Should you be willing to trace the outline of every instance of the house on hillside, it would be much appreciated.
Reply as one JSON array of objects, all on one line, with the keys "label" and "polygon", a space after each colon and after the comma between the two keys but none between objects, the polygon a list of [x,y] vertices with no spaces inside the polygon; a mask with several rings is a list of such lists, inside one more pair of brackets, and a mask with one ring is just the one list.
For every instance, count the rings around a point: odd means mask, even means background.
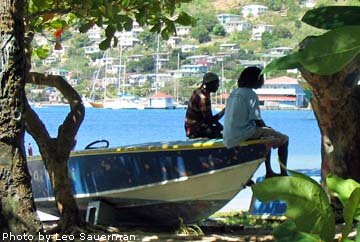
[{"label": "house on hillside", "polygon": [[260,40],[262,39],[262,35],[265,31],[266,32],[272,33],[274,26],[275,25],[263,24],[259,24],[254,26],[253,25],[251,39],[254,40]]},{"label": "house on hillside", "polygon": [[238,21],[242,18],[241,17],[240,15],[230,14],[225,13],[223,14],[218,14],[217,17],[219,22],[223,25],[230,21]]},{"label": "house on hillside", "polygon": [[220,44],[219,49],[220,47],[220,51],[234,51],[238,52],[240,49],[238,44],[232,43],[222,43],[224,44]]},{"label": "house on hillside", "polygon": [[203,65],[194,65],[196,64],[192,65],[188,64],[189,65],[183,65],[181,66],[181,70],[191,72],[206,73],[208,71],[208,67]]},{"label": "house on hillside", "polygon": [[159,92],[155,93],[155,94],[148,98],[148,103],[147,108],[154,109],[172,109],[176,108],[175,102],[173,97],[165,93]]},{"label": "house on hillside", "polygon": [[203,73],[201,72],[196,72],[188,70],[183,70],[179,69],[181,70],[170,70],[166,73],[169,73],[171,76],[172,77],[176,79],[185,78],[197,78],[201,79],[203,75]]},{"label": "house on hillside", "polygon": [[190,56],[186,58],[186,59],[190,61],[190,64],[195,65],[203,65],[208,66],[210,56],[208,55],[192,55],[194,56]]},{"label": "house on hillside", "polygon": [[260,104],[266,107],[283,108],[301,108],[307,106],[307,101],[305,98],[305,93],[299,84],[297,79],[285,76],[276,78],[270,79],[265,80],[263,87],[255,90],[259,98]]},{"label": "house on hillside", "polygon": [[263,5],[259,5],[254,4],[250,5],[247,5],[242,8],[241,12],[244,18],[252,16],[253,17],[257,17],[259,15],[268,11],[268,7],[267,7]]},{"label": "house on hillside", "polygon": [[181,52],[185,53],[197,51],[195,50],[199,48],[197,45],[182,45],[181,48]]},{"label": "house on hillside", "polygon": [[178,47],[181,43],[182,42],[182,38],[177,36],[173,36],[171,37],[167,40],[167,44],[173,48],[174,48]]},{"label": "house on hillside", "polygon": [[190,35],[191,29],[191,27],[189,26],[176,26],[176,30],[177,36],[185,37]]},{"label": "house on hillside", "polygon": [[98,44],[94,44],[90,46],[85,46],[84,48],[85,54],[90,54],[97,53],[101,51]]},{"label": "house on hillside", "polygon": [[229,21],[224,24],[223,25],[226,32],[227,33],[229,33],[237,31],[245,31],[251,28],[251,24],[250,23],[246,21],[242,21],[238,20],[239,21]]}]

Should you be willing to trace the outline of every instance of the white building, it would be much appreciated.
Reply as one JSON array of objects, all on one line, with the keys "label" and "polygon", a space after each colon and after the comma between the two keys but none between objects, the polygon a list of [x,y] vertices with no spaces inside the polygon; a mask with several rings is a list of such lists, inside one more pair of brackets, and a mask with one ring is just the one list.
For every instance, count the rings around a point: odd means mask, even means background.
[{"label": "white building", "polygon": [[263,24],[259,24],[254,26],[253,26],[252,30],[252,34],[251,39],[254,40],[261,40],[262,38],[262,34],[267,31],[268,32],[272,33],[274,25]]},{"label": "white building", "polygon": [[133,31],[125,31],[121,32],[116,32],[115,35],[118,39],[119,46],[128,47],[133,47],[135,44],[140,42],[140,40],[135,37],[137,37],[137,33]]},{"label": "white building", "polygon": [[42,63],[45,65],[51,65],[49,64],[59,62],[62,60],[57,56],[49,56],[41,61],[43,62]]},{"label": "white building", "polygon": [[223,25],[230,21],[239,21],[241,17],[240,15],[230,14],[218,14],[217,17],[219,22]]},{"label": "white building", "polygon": [[190,35],[191,29],[191,27],[189,26],[177,26],[176,29],[177,36],[185,37]]},{"label": "white building", "polygon": [[316,6],[317,0],[301,0],[300,3],[300,7],[305,8],[314,8]]},{"label": "white building", "polygon": [[182,38],[177,36],[173,36],[171,37],[167,40],[167,44],[173,48],[175,48],[181,43],[182,39]]},{"label": "white building", "polygon": [[228,21],[223,25],[226,32],[229,33],[236,31],[245,31],[251,28],[251,24],[249,22],[243,21]]},{"label": "white building", "polygon": [[192,72],[197,72],[206,73],[208,71],[208,67],[203,65],[182,65],[181,68],[181,70]]},{"label": "white building", "polygon": [[157,92],[152,96],[148,98],[148,103],[147,107],[149,108],[158,109],[172,109],[176,108],[175,101],[173,97],[165,93]]},{"label": "white building", "polygon": [[267,107],[288,108],[300,108],[306,106],[305,93],[299,84],[297,79],[285,76],[265,80],[263,87],[259,89],[255,89],[255,93],[256,92],[259,98],[260,104]]},{"label": "white building", "polygon": [[252,5],[247,5],[242,8],[242,11],[241,11],[244,18],[252,16],[252,17],[256,17],[261,14],[267,12],[268,9],[269,8],[263,5],[258,5],[254,4]]},{"label": "white building", "polygon": [[219,49],[220,47],[220,51],[239,51],[240,49],[238,45],[239,44],[229,43],[222,43],[224,44],[220,44]]},{"label": "white building", "polygon": [[174,78],[177,79],[184,78],[188,78],[192,77],[195,78],[199,78],[200,81],[204,73],[191,71],[187,70],[181,69],[179,70],[171,70],[167,72]]},{"label": "white building", "polygon": [[100,52],[100,50],[98,44],[92,44],[94,45],[84,47],[85,54],[91,54],[95,53]]},{"label": "white building", "polygon": [[195,50],[199,47],[196,45],[182,45],[181,47],[181,51],[184,53],[192,52],[197,51]]},{"label": "white building", "polygon": [[88,35],[89,39],[95,43],[99,44],[102,40],[102,36],[101,35],[102,29],[96,25],[95,25],[91,28],[90,28],[86,34]]}]

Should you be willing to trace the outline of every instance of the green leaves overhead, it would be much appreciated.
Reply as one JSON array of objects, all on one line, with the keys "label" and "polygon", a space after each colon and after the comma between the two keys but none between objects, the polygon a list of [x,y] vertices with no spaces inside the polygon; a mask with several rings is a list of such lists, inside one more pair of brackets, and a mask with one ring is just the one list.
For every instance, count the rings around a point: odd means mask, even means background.
[{"label": "green leaves overhead", "polygon": [[275,200],[284,200],[287,204],[287,210],[285,215],[289,218],[294,221],[298,230],[310,234],[319,234],[321,239],[325,241],[333,241],[335,222],[334,216],[326,194],[320,186],[320,185],[303,175],[296,174],[294,177],[274,177],[252,186],[252,189],[256,197],[263,202],[267,202]]},{"label": "green leaves overhead", "polygon": [[306,13],[301,20],[313,26],[324,29],[330,29],[325,34],[316,37],[314,41],[310,42],[303,50],[275,60],[266,67],[263,72],[267,72],[275,70],[282,70],[296,68],[303,68],[312,73],[320,75],[331,75],[337,73],[353,60],[356,56],[360,54],[360,6],[328,6],[310,10]]},{"label": "green leaves overhead", "polygon": [[332,29],[344,26],[360,25],[360,6],[329,6],[327,7],[322,7],[315,9],[307,11],[305,15],[303,16],[302,21],[312,26],[323,29]]},{"label": "green leaves overhead", "polygon": [[[181,11],[177,11],[181,4],[189,2],[189,0],[144,0],[140,1],[134,0],[62,0],[30,0],[29,7],[29,13],[26,20],[29,26],[33,26],[35,31],[40,32],[45,30],[52,31],[55,29],[63,29],[75,26],[79,28],[80,32],[87,32],[92,26],[96,25],[107,30],[105,38],[100,45],[100,49],[109,48],[112,40],[117,41],[114,37],[115,31],[132,30],[134,20],[142,26],[149,26],[152,32],[160,33],[163,38],[167,39],[176,32],[175,24],[190,25],[193,23],[193,18],[186,13]],[[73,16],[70,22],[66,19],[69,15]]]},{"label": "green leaves overhead", "polygon": [[35,55],[37,55],[40,59],[44,59],[47,58],[50,52],[50,47],[46,45],[44,45],[39,47],[35,49],[33,50],[35,51],[33,51]]},{"label": "green leaves overhead", "polygon": [[182,11],[182,13],[181,11],[175,21],[177,23],[183,25],[192,25],[194,24],[194,20],[191,17],[191,16],[186,13]]},{"label": "green leaves overhead", "polygon": [[356,26],[347,26],[331,30],[322,35],[315,38],[315,40],[308,44],[304,50],[278,59],[272,62],[265,68],[264,73],[275,69],[284,69],[299,68],[301,67],[313,73],[321,75],[330,75],[339,71],[343,68],[360,53],[360,25]]}]

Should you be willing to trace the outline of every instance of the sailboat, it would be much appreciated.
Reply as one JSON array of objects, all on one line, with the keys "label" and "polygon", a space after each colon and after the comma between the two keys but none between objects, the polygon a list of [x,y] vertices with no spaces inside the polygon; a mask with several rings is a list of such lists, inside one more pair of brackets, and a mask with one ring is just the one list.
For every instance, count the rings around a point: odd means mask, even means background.
[{"label": "sailboat", "polygon": [[[106,60],[105,65],[104,90],[104,94],[103,99],[102,101],[91,101],[89,102],[91,106],[97,108],[120,109],[144,109],[145,107],[136,96],[125,93],[125,89],[123,88],[122,92],[120,92],[121,82],[121,71],[122,65],[121,61],[122,57],[122,47],[120,50],[120,58],[118,81],[118,95],[116,98],[112,99],[108,98],[106,94],[107,88],[107,75],[108,63]],[[124,75],[123,80],[125,80],[125,64],[124,67]],[[96,77],[97,81],[98,77],[100,71],[98,71]],[[93,89],[95,86],[96,80],[93,84]],[[124,86],[124,84],[121,86],[124,87]]]}]

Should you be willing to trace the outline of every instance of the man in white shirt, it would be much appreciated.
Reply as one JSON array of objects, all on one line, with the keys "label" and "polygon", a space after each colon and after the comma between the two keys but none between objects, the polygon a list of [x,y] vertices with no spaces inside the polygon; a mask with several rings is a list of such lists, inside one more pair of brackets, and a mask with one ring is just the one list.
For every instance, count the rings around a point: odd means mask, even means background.
[{"label": "man in white shirt", "polygon": [[[225,112],[223,137],[224,139],[224,144],[228,149],[239,145],[240,141],[251,139],[256,139],[264,137],[269,138],[274,138],[271,144],[272,148],[278,148],[279,162],[284,165],[280,167],[281,175],[287,175],[286,169],[288,152],[288,136],[266,126],[264,122],[261,118],[258,95],[253,90],[261,87],[264,83],[264,79],[260,69],[256,67],[247,67],[241,74],[238,80],[238,88],[232,91],[227,101]],[[271,167],[270,156],[270,151],[265,162],[266,170],[266,177],[272,177],[280,174],[274,173]]]}]

